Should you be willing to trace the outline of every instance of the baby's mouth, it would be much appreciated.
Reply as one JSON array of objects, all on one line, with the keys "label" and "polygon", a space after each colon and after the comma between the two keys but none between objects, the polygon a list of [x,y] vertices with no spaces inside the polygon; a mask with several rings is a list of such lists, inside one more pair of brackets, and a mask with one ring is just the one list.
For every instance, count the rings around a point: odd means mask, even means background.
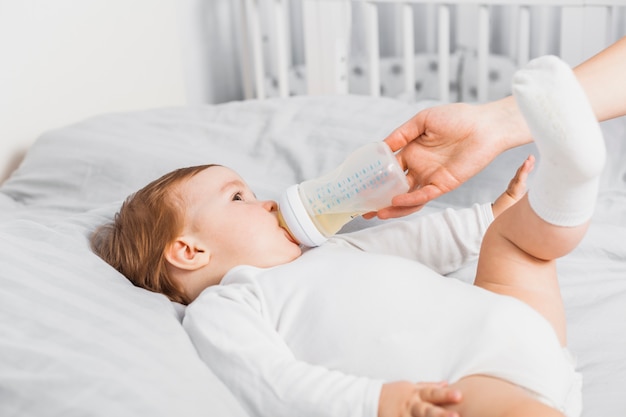
[{"label": "baby's mouth", "polygon": [[283,230],[288,239],[289,240],[293,243],[299,245],[299,243],[291,233],[283,217],[279,211],[277,214],[278,224]]},{"label": "baby's mouth", "polygon": [[283,229],[288,240],[297,245],[299,245],[299,244],[291,234],[288,230],[284,229]]}]

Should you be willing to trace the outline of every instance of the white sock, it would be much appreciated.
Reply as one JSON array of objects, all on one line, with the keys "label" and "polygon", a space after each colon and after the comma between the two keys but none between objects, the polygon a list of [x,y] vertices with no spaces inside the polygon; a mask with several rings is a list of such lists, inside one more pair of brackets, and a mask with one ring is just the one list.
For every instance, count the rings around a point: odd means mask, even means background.
[{"label": "white sock", "polygon": [[583,90],[569,66],[555,56],[545,56],[532,61],[514,75],[513,86],[513,94],[534,138],[540,154],[539,165],[528,193],[529,203],[537,215],[548,223],[560,226],[579,226],[591,218],[596,202],[600,175],[604,166],[606,151],[601,129]]}]

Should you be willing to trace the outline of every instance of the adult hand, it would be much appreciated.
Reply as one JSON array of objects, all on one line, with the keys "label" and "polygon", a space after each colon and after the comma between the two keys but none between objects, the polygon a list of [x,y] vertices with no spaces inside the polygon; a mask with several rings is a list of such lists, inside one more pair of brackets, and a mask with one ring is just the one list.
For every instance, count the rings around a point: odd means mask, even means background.
[{"label": "adult hand", "polygon": [[502,100],[481,105],[473,105],[458,103],[433,107],[421,111],[390,134],[385,141],[394,152],[399,150],[397,157],[400,164],[406,171],[410,188],[408,193],[397,196],[392,200],[392,206],[380,210],[375,214],[380,218],[400,217],[418,210],[429,201],[454,189],[479,172],[504,150],[529,142],[531,138],[526,125],[511,97]]},{"label": "adult hand", "polygon": [[[367,217],[389,218],[402,216],[418,210],[429,201],[457,187],[482,169],[503,151],[533,141],[528,128],[512,96],[500,100],[479,105],[457,104],[444,105],[423,110],[389,135],[385,140],[394,152],[399,150],[398,158],[403,168],[408,169],[409,192],[394,198],[391,207],[382,209],[375,213],[368,213]],[[626,35],[613,44],[587,60],[573,70],[586,93],[599,121],[626,115],[626,79],[623,75],[626,70]]]}]

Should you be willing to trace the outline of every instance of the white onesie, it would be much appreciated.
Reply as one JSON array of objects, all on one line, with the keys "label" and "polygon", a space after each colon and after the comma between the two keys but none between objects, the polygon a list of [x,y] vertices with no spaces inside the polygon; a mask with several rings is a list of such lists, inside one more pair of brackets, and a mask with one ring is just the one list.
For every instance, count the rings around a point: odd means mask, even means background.
[{"label": "white onesie", "polygon": [[293,262],[268,269],[240,266],[229,271],[220,285],[207,288],[187,309],[183,323],[202,358],[237,396],[253,416],[376,417],[381,386],[384,381],[456,381],[464,376],[478,374],[495,376],[524,387],[548,403],[573,415],[579,412],[580,387],[579,378],[550,325],[539,313],[517,299],[496,294],[442,275],[455,270],[477,257],[482,237],[493,217],[490,204],[455,211],[451,210],[406,221],[397,221],[335,237],[320,247],[309,250]]}]

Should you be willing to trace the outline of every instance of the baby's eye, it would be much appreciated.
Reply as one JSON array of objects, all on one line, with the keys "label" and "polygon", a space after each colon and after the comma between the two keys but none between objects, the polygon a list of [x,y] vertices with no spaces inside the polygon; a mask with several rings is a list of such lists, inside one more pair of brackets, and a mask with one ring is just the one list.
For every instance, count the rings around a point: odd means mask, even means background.
[{"label": "baby's eye", "polygon": [[234,194],[232,198],[232,201],[244,201],[243,197],[241,192],[238,192]]}]

